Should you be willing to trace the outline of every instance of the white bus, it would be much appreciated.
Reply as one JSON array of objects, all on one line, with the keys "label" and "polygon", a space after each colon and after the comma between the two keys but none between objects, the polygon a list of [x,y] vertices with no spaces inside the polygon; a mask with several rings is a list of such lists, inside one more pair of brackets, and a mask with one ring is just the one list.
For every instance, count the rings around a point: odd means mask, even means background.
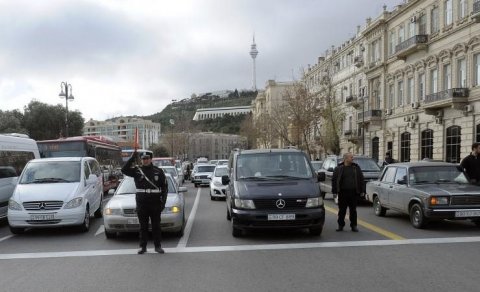
[{"label": "white bus", "polygon": [[24,134],[0,134],[0,219],[7,217],[8,202],[14,191],[18,177],[21,173],[27,162],[35,158],[40,158],[40,157],[37,145],[35,141]]}]

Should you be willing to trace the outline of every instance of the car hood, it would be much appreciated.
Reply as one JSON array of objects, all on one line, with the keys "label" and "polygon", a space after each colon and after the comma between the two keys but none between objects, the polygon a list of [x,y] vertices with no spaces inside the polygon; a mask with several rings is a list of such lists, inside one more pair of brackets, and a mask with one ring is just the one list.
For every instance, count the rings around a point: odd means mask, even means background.
[{"label": "car hood", "polygon": [[[136,206],[136,202],[135,198],[136,194],[123,194],[121,195],[116,195],[111,198],[105,207],[107,208],[116,209],[134,209]],[[178,195],[173,193],[169,193],[167,198],[166,207],[170,207],[176,205],[178,205],[180,200]]]},{"label": "car hood", "polygon": [[426,193],[437,195],[451,195],[480,194],[480,186],[478,186],[467,184],[457,184],[449,183],[447,184],[434,184],[414,185],[413,188],[422,191]]},{"label": "car hood", "polygon": [[71,183],[53,183],[31,184],[17,184],[14,194],[13,199],[18,202],[39,201],[39,200],[46,201],[62,201],[67,202],[75,197],[82,196],[79,182],[73,182]]},{"label": "car hood", "polygon": [[213,176],[213,172],[196,172],[195,175],[208,175]]},{"label": "car hood", "polygon": [[379,175],[380,177],[380,172],[363,172],[363,175],[366,180],[374,180],[378,179]]},{"label": "car hood", "polygon": [[312,179],[303,179],[301,180],[284,180],[280,181],[276,180],[266,181],[236,181],[234,186],[239,197],[243,199],[253,199],[270,198],[274,197],[277,198],[278,194],[282,194],[283,197],[291,198],[320,197],[320,190],[318,184]]}]

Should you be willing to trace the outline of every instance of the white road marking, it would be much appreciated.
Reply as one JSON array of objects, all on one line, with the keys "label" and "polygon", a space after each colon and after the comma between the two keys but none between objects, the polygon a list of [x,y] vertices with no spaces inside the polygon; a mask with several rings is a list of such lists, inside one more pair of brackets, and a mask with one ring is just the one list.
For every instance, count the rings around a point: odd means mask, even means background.
[{"label": "white road marking", "polygon": [[105,232],[105,229],[103,223],[102,226],[101,224],[95,234],[96,237],[98,235]]},{"label": "white road marking", "polygon": [[10,238],[14,236],[15,235],[9,235],[7,236],[6,236],[2,238],[0,238],[0,242],[1,242]]},{"label": "white road marking", "polygon": [[187,220],[187,223],[184,230],[184,234],[180,239],[177,245],[177,248],[185,248],[187,244],[192,228],[194,220],[198,206],[201,192],[202,188],[198,188],[196,197],[194,203],[193,207]]},{"label": "white road marking", "polygon": [[[330,248],[355,247],[376,246],[389,246],[404,245],[427,244],[469,243],[480,242],[480,236],[475,237],[463,237],[441,238],[408,239],[402,240],[382,240],[360,241],[329,242],[315,243],[283,244],[248,245],[228,246],[213,246],[191,247],[164,248],[166,253],[188,253],[211,252],[240,251],[274,250],[297,249]],[[15,259],[28,259],[51,258],[78,257],[97,256],[120,255],[130,255],[137,254],[137,249],[118,249],[116,250],[101,250],[79,251],[53,252],[26,253],[8,254],[0,254],[0,260]],[[149,250],[150,254],[153,251]]]}]

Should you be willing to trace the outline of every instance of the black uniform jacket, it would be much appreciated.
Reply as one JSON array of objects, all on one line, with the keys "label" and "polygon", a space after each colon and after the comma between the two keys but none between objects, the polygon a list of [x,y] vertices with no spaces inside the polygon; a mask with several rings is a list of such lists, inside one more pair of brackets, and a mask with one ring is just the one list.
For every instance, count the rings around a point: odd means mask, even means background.
[{"label": "black uniform jacket", "polygon": [[472,183],[480,183],[480,156],[477,156],[470,154],[461,161],[460,166],[464,169],[467,174],[468,177]]},{"label": "black uniform jacket", "polygon": [[[156,204],[160,203],[162,210],[166,203],[168,192],[168,186],[165,174],[162,169],[152,165],[146,166],[135,166],[135,153],[126,163],[122,168],[122,173],[126,175],[134,178],[137,191],[136,196],[136,202],[139,203]],[[155,192],[158,188],[161,192]],[[144,177],[147,176],[150,182]],[[154,186],[150,183],[151,182],[156,185]],[[144,192],[141,190],[147,190]]]},{"label": "black uniform jacket", "polygon": [[[342,181],[342,177],[344,165],[342,161],[335,169],[332,178],[332,193],[337,194],[341,189]],[[353,168],[354,166],[355,180],[355,188],[357,195],[360,195],[361,193],[365,193],[365,188],[364,177],[361,169],[358,164],[354,163],[352,163]]]}]

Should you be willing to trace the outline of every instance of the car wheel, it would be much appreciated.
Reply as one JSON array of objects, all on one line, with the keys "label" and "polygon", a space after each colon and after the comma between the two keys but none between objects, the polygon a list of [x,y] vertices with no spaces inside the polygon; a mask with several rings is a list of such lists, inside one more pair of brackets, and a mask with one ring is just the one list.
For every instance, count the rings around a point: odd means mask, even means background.
[{"label": "car wheel", "polygon": [[313,236],[320,236],[323,230],[323,227],[312,227],[314,228],[309,228],[309,233]]},{"label": "car wheel", "polygon": [[117,237],[117,232],[113,232],[106,230],[105,231],[105,235],[107,239],[112,239]]},{"label": "car wheel", "polygon": [[9,226],[10,232],[13,234],[21,234],[25,232],[25,228],[20,228]]},{"label": "car wheel", "polygon": [[184,234],[185,224],[186,226],[185,221],[185,215],[183,212],[183,218],[182,225],[180,230],[176,232],[176,234],[178,237],[182,237]]},{"label": "car wheel", "polygon": [[216,199],[211,195],[210,194],[210,198],[212,201]]},{"label": "car wheel", "polygon": [[102,218],[103,216],[103,196],[101,196],[100,203],[98,209],[95,211],[94,216],[96,218]]},{"label": "car wheel", "polygon": [[194,184],[195,188],[198,188],[198,184]]},{"label": "car wheel", "polygon": [[233,218],[231,218],[232,232],[232,236],[235,237],[240,237],[242,234],[242,230],[236,227],[235,228],[236,222],[237,221]]},{"label": "car wheel", "polygon": [[90,227],[90,216],[88,204],[85,210],[84,220],[82,224],[80,226],[80,231],[83,232],[88,232],[88,231]]},{"label": "car wheel", "polygon": [[427,221],[423,213],[422,207],[417,203],[416,203],[411,206],[410,211],[410,220],[413,227],[420,229],[424,228],[426,225]]},{"label": "car wheel", "polygon": [[386,211],[387,209],[381,206],[380,200],[379,199],[376,195],[373,201],[373,205],[374,211],[376,216],[382,216],[382,217],[386,215]]}]

